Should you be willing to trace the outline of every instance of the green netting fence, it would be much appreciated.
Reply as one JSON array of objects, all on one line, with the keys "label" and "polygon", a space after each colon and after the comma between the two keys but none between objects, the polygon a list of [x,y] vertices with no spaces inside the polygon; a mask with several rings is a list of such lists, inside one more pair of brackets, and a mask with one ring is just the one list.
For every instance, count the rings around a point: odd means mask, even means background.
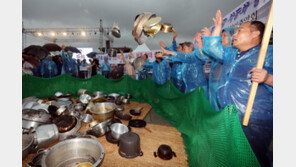
[{"label": "green netting fence", "polygon": [[245,167],[260,166],[243,132],[236,108],[230,105],[220,111],[215,111],[211,106],[205,97],[203,87],[198,87],[193,92],[186,94],[182,93],[169,81],[163,85],[158,85],[150,78],[143,80],[135,80],[128,76],[122,78],[117,80],[109,80],[98,74],[88,79],[79,79],[66,75],[62,75],[52,78],[40,78],[29,75],[23,75],[22,80],[22,97],[36,96],[40,98],[53,96],[55,92],[60,91],[64,93],[70,93],[76,95],[77,91],[81,88],[87,89],[92,92],[95,91],[102,91],[105,93],[118,93],[122,95],[129,92],[133,97],[132,101],[144,102],[149,103],[155,110],[158,114],[168,121],[181,132],[188,158],[188,164],[192,167]]}]

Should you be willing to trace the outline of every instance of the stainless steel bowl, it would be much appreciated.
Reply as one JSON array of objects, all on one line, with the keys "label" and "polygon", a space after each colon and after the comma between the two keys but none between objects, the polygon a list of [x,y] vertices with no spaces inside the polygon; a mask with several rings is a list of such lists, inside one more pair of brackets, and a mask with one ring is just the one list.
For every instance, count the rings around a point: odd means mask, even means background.
[{"label": "stainless steel bowl", "polygon": [[72,139],[68,139],[57,144],[50,148],[43,156],[41,161],[42,167],[75,167],[82,163],[89,162],[91,163],[93,167],[95,167],[99,166],[103,159],[105,154],[104,148],[98,140],[95,140],[87,138],[76,138]]},{"label": "stainless steel bowl", "polygon": [[63,95],[63,93],[61,92],[56,92],[54,95],[55,97],[59,97]]},{"label": "stainless steel bowl", "polygon": [[91,115],[89,114],[81,114],[80,116],[80,120],[85,123],[88,123],[92,121],[93,119]]},{"label": "stainless steel bowl", "polygon": [[129,131],[128,127],[126,125],[119,123],[115,123],[110,126],[111,134],[114,138],[118,140],[122,134],[123,134]]},{"label": "stainless steel bowl", "polygon": [[79,100],[81,103],[86,104],[91,100],[91,96],[87,94],[82,94],[81,96],[80,94]]},{"label": "stainless steel bowl", "polygon": [[95,99],[99,98],[104,97],[104,93],[100,91],[96,91],[92,93],[94,94],[93,95],[94,99]]},{"label": "stainless steel bowl", "polygon": [[76,111],[82,111],[84,108],[83,104],[81,103],[77,103],[74,107]]},{"label": "stainless steel bowl", "polygon": [[88,94],[90,92],[86,89],[79,89],[77,94],[79,95],[77,96],[81,96],[83,94]]},{"label": "stainless steel bowl", "polygon": [[107,95],[115,98],[115,100],[121,95],[117,93],[112,93]]},{"label": "stainless steel bowl", "polygon": [[106,120],[112,119],[114,117],[115,109],[117,106],[116,104],[109,102],[104,102],[102,103],[97,103],[91,107],[89,111],[91,112],[93,119],[99,122],[102,122]]},{"label": "stainless steel bowl", "polygon": [[[88,134],[98,137],[105,135],[105,133],[109,131],[109,125],[111,125],[111,120],[108,120],[100,123],[98,123],[95,121],[90,124],[90,129],[87,131],[87,135]],[[93,125],[94,124],[96,125]]]},{"label": "stainless steel bowl", "polygon": [[121,101],[125,104],[129,104],[130,103],[129,99],[125,98]]}]

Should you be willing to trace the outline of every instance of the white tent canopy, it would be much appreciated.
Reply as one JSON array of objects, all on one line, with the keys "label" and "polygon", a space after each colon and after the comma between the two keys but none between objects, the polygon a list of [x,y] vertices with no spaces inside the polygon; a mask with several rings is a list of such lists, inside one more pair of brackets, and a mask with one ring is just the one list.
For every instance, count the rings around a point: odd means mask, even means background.
[{"label": "white tent canopy", "polygon": [[133,50],[133,52],[150,52],[151,51],[145,43],[141,45],[138,45],[136,49]]}]

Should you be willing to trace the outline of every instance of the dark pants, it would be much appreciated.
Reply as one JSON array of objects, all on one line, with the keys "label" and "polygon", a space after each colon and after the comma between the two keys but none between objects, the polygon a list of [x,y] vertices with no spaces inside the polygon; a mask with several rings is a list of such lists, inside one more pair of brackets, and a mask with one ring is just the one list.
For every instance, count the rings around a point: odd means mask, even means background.
[{"label": "dark pants", "polygon": [[[250,118],[248,126],[242,126],[242,128],[247,138],[249,143],[259,162],[262,167],[271,167],[272,165],[272,153],[269,149],[272,141],[273,135],[273,122],[271,121],[267,121],[251,119]],[[243,116],[240,116],[240,120],[242,120]]]},{"label": "dark pants", "polygon": [[106,77],[104,78],[109,78],[109,73],[111,72],[107,71],[102,71],[102,76]]}]

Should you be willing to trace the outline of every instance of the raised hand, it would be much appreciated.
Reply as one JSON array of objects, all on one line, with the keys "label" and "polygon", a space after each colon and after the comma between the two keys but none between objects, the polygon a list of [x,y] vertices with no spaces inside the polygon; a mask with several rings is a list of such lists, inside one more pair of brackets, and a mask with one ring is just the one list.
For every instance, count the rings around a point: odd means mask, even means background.
[{"label": "raised hand", "polygon": [[222,28],[223,18],[222,14],[220,10],[219,9],[216,13],[216,17],[214,18],[213,19],[215,27],[213,31],[212,36],[220,36]]},{"label": "raised hand", "polygon": [[160,41],[159,44],[161,47],[165,48],[166,46],[163,41]]},{"label": "raised hand", "polygon": [[121,49],[119,50],[121,54],[123,54],[123,50]]},{"label": "raised hand", "polygon": [[205,27],[201,30],[202,32],[202,36],[211,36],[211,31],[206,27]]},{"label": "raised hand", "polygon": [[195,36],[195,39],[198,45],[198,48],[201,49],[203,47],[202,34],[199,32],[197,32]]}]

